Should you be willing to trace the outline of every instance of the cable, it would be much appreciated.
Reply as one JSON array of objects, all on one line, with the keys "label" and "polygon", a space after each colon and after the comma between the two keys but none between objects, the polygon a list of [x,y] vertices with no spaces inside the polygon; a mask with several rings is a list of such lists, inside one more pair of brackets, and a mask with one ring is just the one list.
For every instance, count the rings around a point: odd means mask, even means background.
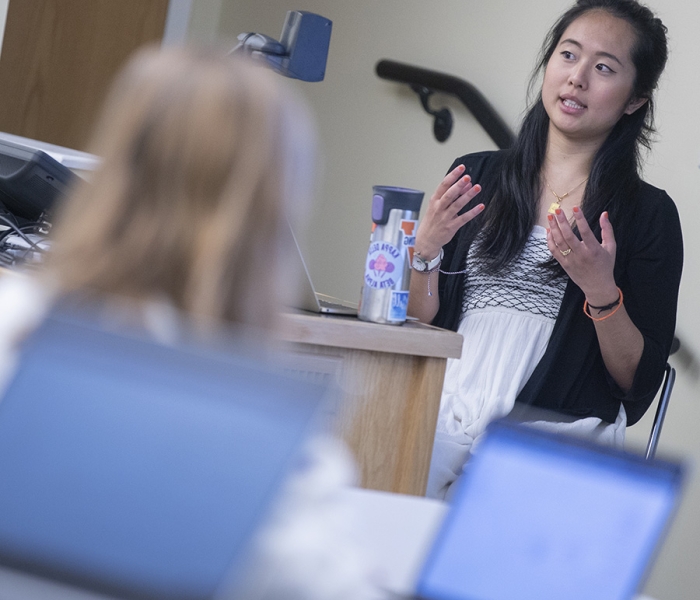
[{"label": "cable", "polygon": [[25,241],[35,250],[39,252],[44,253],[45,249],[41,247],[33,241],[26,235],[22,232],[20,228],[9,219],[3,215],[0,215],[0,221],[8,225]]}]

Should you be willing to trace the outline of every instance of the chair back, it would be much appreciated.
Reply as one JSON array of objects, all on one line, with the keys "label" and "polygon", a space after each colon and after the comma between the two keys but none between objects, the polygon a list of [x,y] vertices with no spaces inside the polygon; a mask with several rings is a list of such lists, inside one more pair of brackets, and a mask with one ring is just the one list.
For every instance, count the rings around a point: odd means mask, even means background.
[{"label": "chair back", "polygon": [[645,459],[652,460],[655,456],[660,435],[675,381],[676,371],[671,365],[667,363],[659,401],[646,450]]}]

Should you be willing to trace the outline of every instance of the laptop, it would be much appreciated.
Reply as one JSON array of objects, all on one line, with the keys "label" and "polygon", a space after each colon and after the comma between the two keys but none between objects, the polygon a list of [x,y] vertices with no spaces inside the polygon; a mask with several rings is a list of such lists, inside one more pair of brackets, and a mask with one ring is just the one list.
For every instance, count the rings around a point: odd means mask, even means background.
[{"label": "laptop", "polygon": [[495,424],[468,465],[451,505],[428,554],[417,583],[417,597],[433,600],[629,600],[641,586],[678,503],[685,470],[680,463],[644,460],[642,457],[504,422]]},{"label": "laptop", "polygon": [[223,352],[220,345],[162,345],[140,336],[113,333],[82,319],[62,314],[52,315],[27,342],[16,373],[0,403],[0,588],[22,598],[134,598],[194,600],[217,597],[229,588],[247,555],[246,548],[314,423],[327,391],[324,385],[287,376],[265,366],[249,352]]},{"label": "laptop", "polygon": [[292,230],[292,236],[296,250],[296,257],[291,260],[296,263],[291,266],[299,273],[300,283],[299,305],[294,307],[307,311],[326,314],[357,316],[358,310],[358,304],[336,298],[316,292],[301,250],[297,240]]}]

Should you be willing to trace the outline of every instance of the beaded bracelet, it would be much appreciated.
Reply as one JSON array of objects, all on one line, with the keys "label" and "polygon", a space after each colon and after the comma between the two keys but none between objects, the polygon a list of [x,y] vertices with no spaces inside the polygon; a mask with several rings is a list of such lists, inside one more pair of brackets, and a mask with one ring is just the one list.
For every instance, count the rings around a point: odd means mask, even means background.
[{"label": "beaded bracelet", "polygon": [[[585,299],[583,308],[584,314],[592,320],[597,322],[605,320],[615,314],[621,307],[624,299],[622,290],[619,287],[617,288],[619,295],[618,299],[614,302],[608,305],[600,307],[592,306]],[[604,310],[608,310],[614,307],[613,311],[603,317],[598,318],[594,317],[590,314],[590,308],[598,310],[599,314]]]}]

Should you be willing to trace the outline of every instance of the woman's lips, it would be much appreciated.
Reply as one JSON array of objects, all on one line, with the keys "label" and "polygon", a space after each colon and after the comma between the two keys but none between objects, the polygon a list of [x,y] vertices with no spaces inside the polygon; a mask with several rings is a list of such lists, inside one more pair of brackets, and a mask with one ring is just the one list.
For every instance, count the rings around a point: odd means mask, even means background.
[{"label": "woman's lips", "polygon": [[560,98],[560,105],[563,111],[568,114],[579,114],[584,111],[586,107],[578,101],[573,99],[567,98]]}]

